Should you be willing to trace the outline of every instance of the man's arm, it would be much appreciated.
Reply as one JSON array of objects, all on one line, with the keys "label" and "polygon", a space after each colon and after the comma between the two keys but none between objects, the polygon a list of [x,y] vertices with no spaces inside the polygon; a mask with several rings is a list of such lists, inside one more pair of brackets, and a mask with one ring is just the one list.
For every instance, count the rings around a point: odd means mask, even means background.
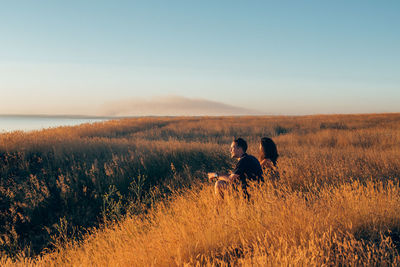
[{"label": "man's arm", "polygon": [[208,175],[209,180],[211,180],[215,179],[225,181],[229,183],[231,183],[235,181],[239,178],[239,175],[237,174],[218,174],[214,172],[209,172]]}]

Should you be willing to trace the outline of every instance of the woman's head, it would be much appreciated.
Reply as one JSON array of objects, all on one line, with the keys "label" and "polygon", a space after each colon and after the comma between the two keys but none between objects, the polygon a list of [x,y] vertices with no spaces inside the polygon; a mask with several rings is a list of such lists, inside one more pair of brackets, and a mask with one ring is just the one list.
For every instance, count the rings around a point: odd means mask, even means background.
[{"label": "woman's head", "polygon": [[266,137],[262,137],[260,143],[260,160],[268,159],[272,161],[275,166],[279,155],[278,154],[277,148],[276,145],[271,138]]}]

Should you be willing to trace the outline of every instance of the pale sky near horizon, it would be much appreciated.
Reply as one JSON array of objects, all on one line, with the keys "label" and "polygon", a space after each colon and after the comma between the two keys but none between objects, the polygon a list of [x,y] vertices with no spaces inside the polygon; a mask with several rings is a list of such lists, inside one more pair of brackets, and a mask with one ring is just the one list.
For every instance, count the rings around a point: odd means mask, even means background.
[{"label": "pale sky near horizon", "polygon": [[179,115],[184,109],[187,116],[196,111],[216,106],[215,112],[223,114],[297,114],[400,112],[400,1],[373,1],[367,0],[341,1],[173,1],[38,1],[2,1],[0,11],[0,114],[63,114],[118,115],[151,114],[153,110]]}]

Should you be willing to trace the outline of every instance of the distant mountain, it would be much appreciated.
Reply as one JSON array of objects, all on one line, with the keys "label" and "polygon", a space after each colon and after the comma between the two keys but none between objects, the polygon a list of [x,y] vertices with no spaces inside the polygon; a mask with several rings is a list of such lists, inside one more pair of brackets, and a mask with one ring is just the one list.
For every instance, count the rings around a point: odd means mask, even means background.
[{"label": "distant mountain", "polygon": [[109,102],[103,105],[100,109],[98,113],[105,116],[142,116],[151,115],[172,116],[200,116],[207,115],[212,116],[235,115],[263,115],[260,111],[230,105],[220,102],[203,99],[180,97],[182,96],[166,96],[164,97],[156,97],[149,99],[140,99],[142,98],[124,100]]}]

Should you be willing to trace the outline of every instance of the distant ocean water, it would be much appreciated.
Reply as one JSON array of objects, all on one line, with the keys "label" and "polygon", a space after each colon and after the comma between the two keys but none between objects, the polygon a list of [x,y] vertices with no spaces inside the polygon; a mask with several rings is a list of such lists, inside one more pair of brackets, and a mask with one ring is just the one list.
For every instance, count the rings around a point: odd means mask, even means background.
[{"label": "distant ocean water", "polygon": [[4,115],[0,115],[0,133],[16,131],[18,130],[25,131],[39,130],[43,129],[56,127],[63,126],[73,126],[85,123],[91,123],[103,121],[111,119],[112,118],[95,118],[85,117],[51,116],[36,116]]}]

